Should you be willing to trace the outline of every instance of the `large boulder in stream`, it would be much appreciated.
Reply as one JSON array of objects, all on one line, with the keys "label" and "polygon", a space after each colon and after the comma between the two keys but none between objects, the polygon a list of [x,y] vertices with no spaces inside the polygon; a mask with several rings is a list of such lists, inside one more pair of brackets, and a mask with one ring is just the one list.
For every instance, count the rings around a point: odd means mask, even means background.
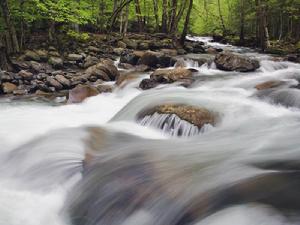
[{"label": "large boulder in stream", "polygon": [[143,111],[139,114],[137,119],[143,125],[149,126],[153,126],[160,129],[173,135],[180,136],[192,136],[200,133],[205,125],[209,125],[214,126],[217,121],[217,115],[213,112],[203,107],[198,107],[189,105],[181,104],[164,104]]},{"label": "large boulder in stream", "polygon": [[260,65],[258,61],[257,60],[246,57],[239,54],[228,52],[222,52],[217,55],[214,61],[218,69],[226,71],[231,71],[246,72],[250,72],[254,71],[260,67]]},{"label": "large boulder in stream", "polygon": [[99,94],[99,90],[98,92],[97,88],[87,85],[78,85],[73,89],[69,91],[68,99],[67,103],[70,104],[79,103],[83,102],[86,98],[98,95]]}]

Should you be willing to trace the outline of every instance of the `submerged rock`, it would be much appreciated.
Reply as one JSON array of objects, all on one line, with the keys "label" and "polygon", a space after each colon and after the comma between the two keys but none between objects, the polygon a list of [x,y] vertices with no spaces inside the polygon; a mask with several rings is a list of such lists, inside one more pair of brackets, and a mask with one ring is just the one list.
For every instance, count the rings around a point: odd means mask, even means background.
[{"label": "submerged rock", "polygon": [[218,69],[226,71],[231,71],[246,72],[250,72],[254,71],[260,67],[259,63],[257,60],[234,53],[228,52],[222,52],[217,55],[214,61]]},{"label": "submerged rock", "polygon": [[272,81],[267,81],[259,84],[254,87],[258,90],[263,90],[267,89],[274,88],[278,87],[284,84],[284,82],[279,80],[270,80]]}]

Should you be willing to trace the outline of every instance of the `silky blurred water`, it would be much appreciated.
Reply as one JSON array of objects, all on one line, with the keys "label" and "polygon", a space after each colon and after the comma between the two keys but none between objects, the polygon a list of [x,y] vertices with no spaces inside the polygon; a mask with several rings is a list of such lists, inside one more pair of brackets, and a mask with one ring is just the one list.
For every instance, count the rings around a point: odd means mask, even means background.
[{"label": "silky blurred water", "polygon": [[[68,225],[97,225],[122,224],[126,225],[149,224],[214,224],[299,224],[298,215],[288,216],[281,206],[277,208],[277,202],[270,204],[256,196],[257,203],[245,200],[237,203],[233,206],[215,197],[231,193],[231,185],[239,185],[242,181],[259,176],[272,176],[275,171],[280,173],[279,167],[264,169],[265,165],[294,162],[291,168],[296,169],[300,158],[300,112],[296,103],[287,107],[268,98],[259,98],[254,85],[271,80],[283,80],[286,88],[297,84],[300,77],[300,65],[287,62],[272,62],[270,56],[258,54],[248,49],[215,43],[211,43],[209,38],[191,38],[216,47],[224,48],[234,51],[245,53],[260,60],[261,67],[255,72],[251,73],[224,72],[205,64],[199,67],[190,61],[188,65],[197,69],[195,84],[189,89],[174,85],[162,85],[148,91],[139,91],[137,81],[113,92],[92,97],[78,105],[54,105],[23,100],[18,103],[2,100],[0,104],[0,139],[1,143],[0,164],[1,173],[0,178],[0,225]],[[206,108],[218,114],[220,118],[215,127],[210,127],[202,133],[180,120],[177,124],[195,134],[200,133],[191,137],[178,137],[167,132],[157,129],[161,117],[149,118],[143,122],[137,121],[137,115],[144,109],[164,103],[188,104]],[[88,151],[96,160],[87,166],[83,162]],[[193,211],[193,220],[186,218],[192,207],[201,203],[202,207],[197,206],[197,213]],[[297,91],[287,94],[297,99]],[[279,186],[291,179],[280,179]],[[281,188],[296,193],[291,184],[290,189]],[[90,142],[97,143],[89,147]],[[288,215],[295,212],[290,210]]]}]

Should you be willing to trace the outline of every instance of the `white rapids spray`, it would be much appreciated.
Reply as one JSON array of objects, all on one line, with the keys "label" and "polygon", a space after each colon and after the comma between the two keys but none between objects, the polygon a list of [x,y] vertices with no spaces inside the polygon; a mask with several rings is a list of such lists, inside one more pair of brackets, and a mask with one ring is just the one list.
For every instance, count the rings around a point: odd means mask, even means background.
[{"label": "white rapids spray", "polygon": [[[285,94],[276,95],[276,92],[259,99],[255,85],[270,80],[285,80],[285,88],[298,85],[300,76],[300,65],[287,62],[272,62],[269,56],[258,54],[246,48],[242,48],[210,42],[209,38],[189,37],[194,40],[202,41],[211,46],[224,48],[258,58],[261,64],[260,69],[255,72],[242,74],[217,70],[213,65],[198,66],[192,62],[189,64],[198,70],[196,83],[189,89],[174,85],[161,85],[152,90],[143,92],[137,89],[138,81],[114,92],[93,97],[78,105],[63,105],[57,106],[26,101],[14,102],[0,100],[0,139],[1,143],[0,164],[0,196],[1,200],[0,213],[0,225],[70,225],[70,221],[75,225],[130,225],[207,224],[212,225],[237,223],[246,225],[269,224],[299,224],[299,216],[286,214],[278,203],[263,199],[257,204],[249,200],[245,204],[227,205],[226,193],[235,193],[231,188],[248,178],[272,175],[280,169],[289,170],[299,169],[300,150],[300,118],[298,90],[292,89]],[[215,127],[205,127],[205,132],[195,136],[202,131],[174,116],[159,115],[155,114],[137,122],[137,114],[146,108],[167,102],[203,106],[220,114],[221,120]],[[85,173],[83,162],[87,150],[86,141],[90,137],[89,127],[101,126],[107,133],[103,153],[97,154],[102,164],[94,164]],[[220,198],[213,200],[220,205],[212,205],[212,212],[205,218],[188,218],[195,198],[209,196],[214,189]],[[73,213],[79,210],[84,215],[91,215],[91,221],[79,221],[69,218],[68,205],[74,206]],[[172,131],[162,123],[167,119],[176,124]],[[80,196],[84,191],[99,194],[94,196]],[[96,211],[85,212],[85,207],[95,207]],[[177,137],[179,130],[184,138]],[[291,195],[294,190],[291,183]],[[272,186],[263,186],[269,190]],[[136,201],[127,201],[132,197]],[[226,204],[225,208],[217,207]],[[99,167],[101,172],[95,172]],[[99,202],[93,202],[97,197]]]}]

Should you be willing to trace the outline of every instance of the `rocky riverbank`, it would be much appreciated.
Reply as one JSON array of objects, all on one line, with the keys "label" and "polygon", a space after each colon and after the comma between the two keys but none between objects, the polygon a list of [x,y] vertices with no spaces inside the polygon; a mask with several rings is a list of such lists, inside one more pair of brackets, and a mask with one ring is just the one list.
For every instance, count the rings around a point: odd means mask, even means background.
[{"label": "rocky riverbank", "polygon": [[[160,84],[165,84],[177,82],[183,83],[183,86],[187,87],[193,83],[195,70],[186,67],[186,60],[192,60],[198,63],[198,65],[215,62],[218,69],[229,71],[250,72],[259,68],[259,62],[241,55],[225,52],[221,49],[210,47],[201,42],[187,41],[184,47],[179,49],[175,49],[170,38],[163,34],[144,35],[136,34],[131,34],[124,38],[117,35],[113,35],[109,37],[102,35],[93,35],[89,41],[82,42],[71,40],[58,47],[48,46],[45,42],[36,40],[23,54],[12,58],[10,71],[0,71],[0,92],[2,96],[51,96],[60,95],[67,96],[70,90],[72,96],[68,103],[76,103],[81,101],[86,97],[95,95],[104,92],[111,92],[116,87],[121,85],[124,81],[135,78],[140,74],[144,72],[152,72],[149,79],[146,79],[141,82],[139,87],[143,90],[153,88]],[[163,68],[174,67],[173,69],[165,69]]]}]

